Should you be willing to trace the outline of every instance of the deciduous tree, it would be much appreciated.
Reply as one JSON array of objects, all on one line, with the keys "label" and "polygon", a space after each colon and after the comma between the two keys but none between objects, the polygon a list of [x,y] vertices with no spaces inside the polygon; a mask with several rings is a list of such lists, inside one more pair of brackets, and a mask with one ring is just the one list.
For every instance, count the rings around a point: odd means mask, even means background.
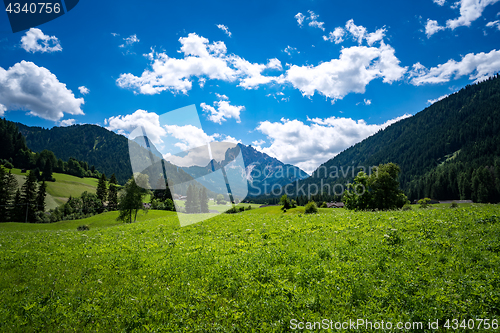
[{"label": "deciduous tree", "polygon": [[134,217],[134,222],[136,221],[137,213],[139,209],[144,209],[143,202],[143,198],[144,194],[142,190],[136,183],[134,177],[132,177],[123,188],[123,193],[120,198],[118,207],[120,211],[118,219],[124,222],[131,223],[132,221],[132,214]]}]

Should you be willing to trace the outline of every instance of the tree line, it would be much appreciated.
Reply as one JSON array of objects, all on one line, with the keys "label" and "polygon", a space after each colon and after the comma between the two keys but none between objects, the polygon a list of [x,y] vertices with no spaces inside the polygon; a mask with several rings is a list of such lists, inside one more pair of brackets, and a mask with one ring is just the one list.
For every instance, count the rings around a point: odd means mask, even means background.
[{"label": "tree line", "polygon": [[438,200],[469,200],[480,203],[495,203],[500,202],[500,158],[496,158],[492,165],[478,166],[474,167],[472,163],[457,162],[453,161],[447,162],[413,181],[409,185],[409,198],[412,200],[426,197]]},{"label": "tree line", "polygon": [[108,181],[106,177],[103,173],[99,179],[96,193],[83,192],[79,197],[69,197],[68,201],[62,205],[53,209],[46,211],[46,185],[45,181],[39,182],[34,171],[28,171],[25,177],[25,182],[21,188],[11,171],[0,165],[0,222],[18,222],[45,223],[86,218],[107,211],[118,210],[118,195],[119,187],[114,173]]},{"label": "tree line", "polygon": [[24,183],[20,189],[17,181],[12,173],[2,166],[0,166],[0,222],[7,222],[11,221],[38,222],[44,218],[46,190],[46,185],[44,181],[39,185],[36,177],[33,172],[29,172]]}]

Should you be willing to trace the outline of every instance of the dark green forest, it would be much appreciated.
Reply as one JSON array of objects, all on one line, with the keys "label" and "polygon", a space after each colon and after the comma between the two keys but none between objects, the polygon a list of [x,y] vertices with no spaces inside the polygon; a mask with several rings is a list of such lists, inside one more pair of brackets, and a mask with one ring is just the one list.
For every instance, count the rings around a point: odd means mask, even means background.
[{"label": "dark green forest", "polygon": [[17,125],[22,133],[25,137],[27,146],[32,150],[39,153],[45,149],[52,151],[55,155],[64,160],[72,158],[79,160],[84,161],[90,165],[94,165],[99,171],[108,175],[115,174],[119,184],[125,184],[128,179],[132,176],[132,168],[130,163],[129,152],[128,139],[121,135],[116,134],[106,129],[96,125],[75,125],[68,127],[54,127],[51,129],[46,129],[39,127],[31,127],[18,123]]},{"label": "dark green forest", "polygon": [[18,124],[8,121],[4,119],[0,119],[0,144],[2,148],[0,151],[0,164],[8,168],[16,167],[22,169],[33,170],[33,172],[39,180],[53,181],[52,176],[52,172],[64,173],[79,177],[91,177],[98,178],[102,175],[95,166],[90,164],[85,161],[79,160],[71,156],[64,160],[52,151],[45,149],[38,152],[33,152],[28,146],[25,138],[19,130]]}]

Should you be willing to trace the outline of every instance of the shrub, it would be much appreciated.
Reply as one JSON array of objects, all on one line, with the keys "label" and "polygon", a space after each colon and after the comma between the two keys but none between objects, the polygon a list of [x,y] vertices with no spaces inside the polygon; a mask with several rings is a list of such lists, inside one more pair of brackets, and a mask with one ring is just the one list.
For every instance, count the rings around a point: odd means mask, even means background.
[{"label": "shrub", "polygon": [[456,202],[452,202],[450,206],[450,208],[458,208],[458,204]]},{"label": "shrub", "polygon": [[78,226],[77,229],[79,231],[85,231],[90,229],[91,228],[87,225],[80,225],[82,226]]},{"label": "shrub", "polygon": [[245,210],[245,207],[241,206],[240,208],[239,206],[239,211],[242,212]]},{"label": "shrub", "polygon": [[252,208],[252,206],[250,205],[245,209],[247,210],[251,210]]},{"label": "shrub", "polygon": [[307,203],[305,207],[305,213],[308,214],[313,214],[318,212],[318,208],[315,202],[313,201],[311,201]]},{"label": "shrub", "polygon": [[291,203],[291,208],[296,208],[297,206],[297,202],[296,201],[292,199],[290,203]]},{"label": "shrub", "polygon": [[420,199],[418,202],[418,203],[420,206],[420,208],[426,208],[428,207],[430,202],[431,202],[431,199],[429,198],[423,198],[425,199]]},{"label": "shrub", "polygon": [[404,211],[408,211],[412,209],[410,205],[408,204],[407,204],[403,206],[402,209]]},{"label": "shrub", "polygon": [[320,207],[321,208],[327,208],[327,203],[325,202],[323,202]]},{"label": "shrub", "polygon": [[238,212],[239,211],[238,208],[233,206],[232,208],[231,208],[224,212],[227,214],[234,214]]}]

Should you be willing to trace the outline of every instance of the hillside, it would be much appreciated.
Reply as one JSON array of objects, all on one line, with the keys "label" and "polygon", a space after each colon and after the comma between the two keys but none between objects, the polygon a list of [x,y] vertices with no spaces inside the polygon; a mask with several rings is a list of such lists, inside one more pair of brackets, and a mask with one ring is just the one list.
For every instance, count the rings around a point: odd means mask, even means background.
[{"label": "hillside", "polygon": [[[57,173],[53,173],[53,177],[57,180],[54,182],[46,182],[47,187],[46,190],[47,194],[46,199],[46,209],[52,209],[66,202],[70,196],[73,197],[78,197],[84,192],[95,193],[96,191],[98,180],[94,178],[81,178],[69,175]],[[11,170],[18,182],[19,188],[24,184],[26,173],[22,173],[20,169],[14,169]]]},{"label": "hillside", "polygon": [[[344,151],[320,166],[308,179],[298,182],[298,186],[313,184],[327,183],[334,184],[344,184],[353,179],[353,167],[356,175],[363,165],[368,172],[370,166],[391,162],[397,163],[401,167],[400,183],[411,199],[426,196],[431,196],[437,199],[469,199],[474,189],[473,178],[477,176],[476,187],[498,186],[498,159],[500,155],[500,74],[483,82],[468,86],[440,101],[435,103],[412,117],[402,120],[392,125]],[[487,201],[495,201],[495,190],[491,187]],[[491,177],[480,177],[486,166],[490,171]],[[461,174],[464,181],[459,185],[458,180]],[[436,174],[435,178],[428,177],[431,172]],[[440,170],[444,166],[452,171]],[[438,184],[434,184],[439,177],[442,178]],[[327,170],[329,177],[324,177]],[[338,174],[331,173],[337,170]]]},{"label": "hillside", "polygon": [[59,158],[66,160],[72,157],[86,162],[108,176],[114,173],[119,183],[123,184],[132,176],[132,169],[130,164],[128,139],[124,137],[99,126],[87,124],[83,125],[75,125],[67,127],[54,127],[51,129],[47,129],[39,127],[30,127],[20,123],[16,123],[25,138],[27,146],[32,150],[36,152],[40,152],[45,149],[52,151]]}]

